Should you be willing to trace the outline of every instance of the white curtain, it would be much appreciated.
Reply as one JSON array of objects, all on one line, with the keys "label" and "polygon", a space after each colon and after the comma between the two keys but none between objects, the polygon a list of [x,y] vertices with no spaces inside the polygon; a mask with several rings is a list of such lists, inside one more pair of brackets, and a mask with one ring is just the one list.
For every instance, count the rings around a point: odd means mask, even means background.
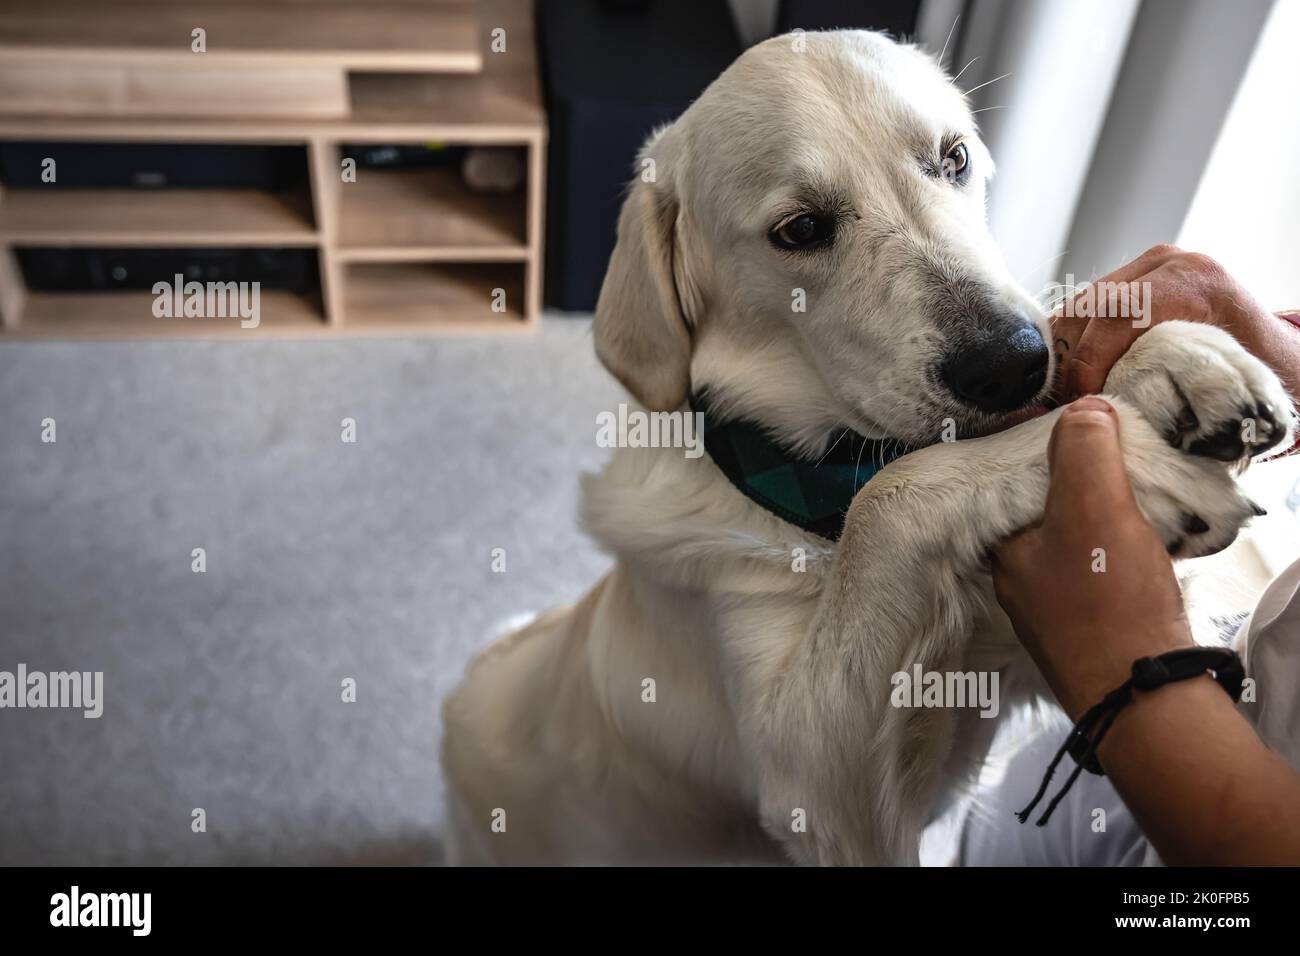
[{"label": "white curtain", "polygon": [[1297,99],[1297,44],[1300,39],[1300,0],[1280,0],[1275,5],[1203,175],[1178,239],[1178,244],[1213,255],[1262,302],[1273,309],[1300,308],[1300,176],[1290,171],[1300,153],[1300,104]]},{"label": "white curtain", "polygon": [[[924,0],[917,40],[938,53],[946,39],[951,70],[965,69],[958,82],[963,90],[994,80],[971,96],[998,169],[989,201],[989,221],[1014,273],[1032,291],[1072,274],[1078,283],[1106,272],[1159,241],[1175,241],[1274,0],[964,0]],[[957,13],[962,16],[951,40],[940,34]]]}]

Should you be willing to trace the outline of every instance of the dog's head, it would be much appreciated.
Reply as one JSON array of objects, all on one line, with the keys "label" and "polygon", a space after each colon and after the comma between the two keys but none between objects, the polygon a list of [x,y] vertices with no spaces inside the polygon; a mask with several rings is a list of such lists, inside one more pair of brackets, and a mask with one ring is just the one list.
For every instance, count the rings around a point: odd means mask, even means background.
[{"label": "dog's head", "polygon": [[679,407],[691,389],[704,390],[719,411],[756,418],[799,446],[815,451],[840,426],[921,445],[937,441],[950,420],[960,435],[997,429],[1044,398],[1052,372],[1046,318],[1009,274],[987,230],[984,203],[992,163],[964,98],[928,55],[875,33],[844,31],[778,36],[747,51],[672,125],[652,136],[640,155],[596,311],[595,336],[599,358],[645,406],[662,411]]}]

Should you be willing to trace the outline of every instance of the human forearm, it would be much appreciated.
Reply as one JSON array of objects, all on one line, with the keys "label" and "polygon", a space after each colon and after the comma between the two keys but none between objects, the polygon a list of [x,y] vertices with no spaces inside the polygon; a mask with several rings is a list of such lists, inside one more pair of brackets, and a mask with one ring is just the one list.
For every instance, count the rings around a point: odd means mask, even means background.
[{"label": "human forearm", "polygon": [[[1118,421],[1109,405],[1096,398],[1079,400],[1060,415],[1049,451],[1050,486],[1043,521],[1005,542],[993,555],[994,588],[1018,635],[1073,723],[1131,677],[1133,661],[1192,645],[1178,584],[1165,548],[1136,505],[1120,452]],[[1135,691],[1108,731],[1097,752],[1098,759],[1162,857],[1168,862],[1210,864],[1300,864],[1300,777],[1265,746],[1222,688],[1202,675],[1144,692]]]},{"label": "human forearm", "polygon": [[[1135,693],[1133,701],[1122,710],[1097,752],[1099,760],[1146,835],[1167,863],[1206,865],[1294,865],[1300,863],[1300,776],[1264,745],[1221,688],[1206,676],[1171,684],[1150,693]],[[1170,794],[1188,794],[1188,799],[1170,800]]]}]

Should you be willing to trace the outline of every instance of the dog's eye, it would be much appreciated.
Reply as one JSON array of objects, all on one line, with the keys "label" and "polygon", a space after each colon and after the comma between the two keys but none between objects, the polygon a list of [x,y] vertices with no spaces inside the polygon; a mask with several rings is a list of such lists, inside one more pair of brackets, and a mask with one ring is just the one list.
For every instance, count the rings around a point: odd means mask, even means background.
[{"label": "dog's eye", "polygon": [[834,228],[834,221],[829,217],[805,212],[775,229],[771,234],[772,241],[780,247],[788,249],[799,249],[811,247],[824,242],[830,238]]},{"label": "dog's eye", "polygon": [[969,153],[965,143],[958,143],[951,148],[944,157],[942,163],[942,175],[945,181],[952,183],[962,182],[967,177],[969,166]]}]

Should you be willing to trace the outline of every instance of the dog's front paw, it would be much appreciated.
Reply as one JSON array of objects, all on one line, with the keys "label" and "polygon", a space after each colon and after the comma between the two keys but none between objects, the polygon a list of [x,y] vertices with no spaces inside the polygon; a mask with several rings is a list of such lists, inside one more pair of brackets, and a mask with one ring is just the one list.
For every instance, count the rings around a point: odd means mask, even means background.
[{"label": "dog's front paw", "polygon": [[1290,398],[1274,372],[1244,349],[1229,333],[1212,326],[1178,320],[1159,324],[1139,338],[1113,368],[1106,381],[1105,391],[1124,397],[1137,407],[1170,444],[1187,452],[1225,462],[1244,462],[1277,446],[1294,433],[1297,418]]},{"label": "dog's front paw", "polygon": [[1220,551],[1232,543],[1243,524],[1264,512],[1244,494],[1229,470],[1210,458],[1187,453],[1165,442],[1143,415],[1119,398],[1110,398],[1120,416],[1120,436],[1125,462],[1139,508],[1161,537],[1169,553],[1176,558],[1198,557]]}]

